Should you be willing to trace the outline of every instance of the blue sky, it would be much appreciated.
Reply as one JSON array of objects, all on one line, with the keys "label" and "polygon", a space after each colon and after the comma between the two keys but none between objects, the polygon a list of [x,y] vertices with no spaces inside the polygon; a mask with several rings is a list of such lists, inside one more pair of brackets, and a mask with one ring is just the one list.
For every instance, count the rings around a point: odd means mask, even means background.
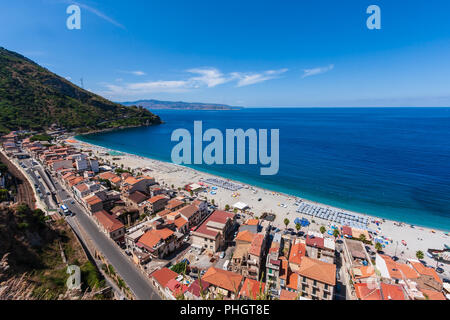
[{"label": "blue sky", "polygon": [[[449,0],[419,1],[371,0],[323,1],[298,0],[294,1],[236,0],[218,1],[205,0],[177,1],[173,0],[123,1],[15,0],[2,3],[0,13],[0,46],[19,52],[78,85],[83,77],[85,88],[116,101],[151,99],[220,103],[257,107],[282,106],[450,106],[450,4]],[[367,6],[375,4],[381,7],[382,30],[369,30],[366,26]],[[68,30],[66,8],[73,2],[81,7],[81,30]]]}]

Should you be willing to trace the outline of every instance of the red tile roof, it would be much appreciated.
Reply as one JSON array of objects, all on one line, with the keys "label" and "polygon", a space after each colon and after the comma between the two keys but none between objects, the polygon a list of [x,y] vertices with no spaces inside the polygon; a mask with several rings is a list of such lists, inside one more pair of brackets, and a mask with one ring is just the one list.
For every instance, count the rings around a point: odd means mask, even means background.
[{"label": "red tile roof", "polygon": [[147,248],[147,249],[152,250],[154,246],[156,246],[161,240],[165,240],[174,234],[175,233],[171,230],[166,228],[162,229],[156,230],[150,230],[145,233],[138,241],[138,244],[140,244]]},{"label": "red tile roof", "polygon": [[361,300],[383,300],[381,294],[381,292],[379,288],[369,288],[367,283],[355,283],[354,286],[357,297]]},{"label": "red tile roof", "polygon": [[[193,295],[197,297],[201,297],[201,292],[202,290],[205,294],[210,285],[210,283],[206,281],[198,279],[196,279],[189,287],[187,291],[189,291]],[[200,289],[200,285],[201,283],[201,287]]]},{"label": "red tile roof", "polygon": [[443,293],[432,290],[431,290],[424,289],[420,291],[429,299],[427,300],[447,300]]},{"label": "red tile roof", "polygon": [[158,201],[162,200],[167,199],[164,195],[159,195],[155,196],[149,199],[148,201],[153,204],[154,204]]},{"label": "red tile roof", "polygon": [[175,208],[184,204],[184,202],[178,199],[173,199],[169,200],[167,205],[166,206],[167,209],[171,209]]},{"label": "red tile roof", "polygon": [[234,214],[229,212],[216,210],[197,228],[194,232],[198,234],[207,236],[212,237],[216,237],[218,232],[216,230],[212,230],[208,228],[207,224],[211,221],[225,224],[229,219],[233,219],[234,218]]},{"label": "red tile roof", "polygon": [[381,290],[383,298],[383,300],[406,300],[402,289],[400,286],[396,285],[382,283],[381,286]]},{"label": "red tile roof", "polygon": [[197,206],[193,205],[188,205],[178,210],[178,212],[188,219],[189,219],[193,216],[198,212],[198,210]]},{"label": "red tile roof", "polygon": [[246,278],[239,294],[239,297],[248,298],[254,300],[256,300],[260,295],[264,293],[265,289],[265,283],[258,281],[252,279]]},{"label": "red tile roof", "polygon": [[175,279],[179,276],[177,273],[165,267],[164,268],[157,270],[150,274],[150,277],[155,279],[163,288],[165,288],[170,280]]},{"label": "red tile roof", "polygon": [[98,221],[108,232],[112,232],[122,228],[124,227],[123,223],[122,223],[114,217],[110,215],[110,214],[103,210],[98,212],[94,213],[94,215]]},{"label": "red tile roof", "polygon": [[289,262],[295,264],[300,265],[303,257],[306,255],[306,245],[303,243],[295,243],[291,248],[289,258]]},{"label": "red tile roof", "polygon": [[306,245],[313,247],[322,248],[324,248],[324,239],[321,237],[317,237],[308,235],[306,239]]},{"label": "red tile roof", "polygon": [[183,294],[187,291],[188,287],[175,279],[170,279],[167,283],[166,287],[171,291],[175,298],[181,294]]},{"label": "red tile roof", "polygon": [[298,286],[299,276],[297,273],[293,272],[292,272],[288,275],[287,280],[287,285],[285,285],[289,288],[297,291],[298,290]]},{"label": "red tile roof", "polygon": [[400,263],[397,262],[397,267],[407,280],[408,279],[416,279],[420,276],[419,275],[415,269],[410,266],[406,264]]},{"label": "red tile roof", "polygon": [[419,274],[423,275],[427,275],[433,277],[438,283],[442,284],[442,281],[439,276],[434,269],[429,267],[425,267],[420,261],[414,260],[409,260],[409,261],[412,266]]},{"label": "red tile roof", "polygon": [[298,293],[294,292],[291,292],[284,289],[282,289],[280,295],[280,300],[297,300],[298,296]]},{"label": "red tile roof", "polygon": [[302,262],[299,269],[299,274],[307,278],[319,281],[334,286],[336,283],[336,265],[324,262],[320,260],[314,259],[307,257],[303,257]]},{"label": "red tile roof", "polygon": [[139,204],[147,200],[149,197],[144,194],[143,193],[139,191],[136,191],[129,195],[129,199],[133,202],[137,204]]},{"label": "red tile roof", "polygon": [[225,289],[231,292],[239,292],[240,285],[244,276],[233,272],[215,268],[211,266],[206,273],[205,273],[201,279],[210,283],[210,284],[220,288]]},{"label": "red tile roof", "polygon": [[253,239],[251,243],[250,249],[249,249],[248,253],[254,256],[255,256],[259,257],[261,254],[261,250],[264,240],[264,236],[261,234],[257,234]]},{"label": "red tile roof", "polygon": [[181,228],[189,222],[184,218],[182,217],[179,218],[174,221],[174,225],[175,224],[177,228]]},{"label": "red tile roof", "polygon": [[390,277],[394,279],[403,279],[403,276],[399,269],[397,264],[390,256],[384,255],[380,255],[381,258],[385,261]]},{"label": "red tile roof", "polygon": [[249,230],[246,230],[239,232],[235,239],[235,241],[247,242],[250,243],[252,242],[255,235],[251,232]]}]

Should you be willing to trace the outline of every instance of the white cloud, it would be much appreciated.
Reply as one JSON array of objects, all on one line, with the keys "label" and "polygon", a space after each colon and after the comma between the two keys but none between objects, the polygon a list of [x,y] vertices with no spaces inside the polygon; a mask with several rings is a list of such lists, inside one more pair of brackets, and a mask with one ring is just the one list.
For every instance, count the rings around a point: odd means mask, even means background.
[{"label": "white cloud", "polygon": [[334,69],[334,65],[332,64],[326,67],[320,67],[311,69],[307,69],[303,70],[304,74],[303,74],[302,78],[306,78],[307,77],[325,73]]},{"label": "white cloud", "polygon": [[146,73],[142,71],[132,71],[128,73],[138,76],[142,76],[146,75]]},{"label": "white cloud", "polygon": [[119,72],[125,74],[129,74],[137,76],[143,76],[147,74],[145,72],[140,70],[132,71],[127,71],[119,70]]},{"label": "white cloud", "polygon": [[195,74],[199,74],[201,76],[189,78],[189,81],[193,83],[194,86],[204,84],[208,87],[214,87],[218,85],[223,84],[231,80],[230,78],[226,78],[220,71],[214,68],[208,68],[202,69],[200,68],[188,69],[187,72]]},{"label": "white cloud", "polygon": [[103,84],[106,90],[100,93],[100,94],[113,99],[120,99],[128,97],[144,97],[149,94],[160,93],[177,93],[186,92],[201,88],[212,88],[232,81],[237,82],[237,86],[241,87],[250,85],[277,78],[282,74],[288,71],[288,69],[270,70],[258,73],[248,73],[236,72],[225,74],[215,68],[210,67],[206,68],[195,68],[186,70],[186,72],[194,76],[181,80],[161,80],[131,83],[109,84]]},{"label": "white cloud", "polygon": [[251,85],[262,82],[278,78],[279,76],[280,75],[288,71],[288,69],[281,69],[279,70],[269,70],[262,73],[242,73],[236,72],[232,73],[233,77],[238,80],[237,86],[240,87]]}]

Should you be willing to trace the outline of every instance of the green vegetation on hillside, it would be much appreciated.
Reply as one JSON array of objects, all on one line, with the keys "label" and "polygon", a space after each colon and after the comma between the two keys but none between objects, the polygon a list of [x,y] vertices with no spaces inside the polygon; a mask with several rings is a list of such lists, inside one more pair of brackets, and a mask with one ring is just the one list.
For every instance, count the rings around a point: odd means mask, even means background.
[{"label": "green vegetation on hillside", "polygon": [[[88,260],[75,236],[63,219],[57,222],[50,222],[48,217],[40,210],[32,210],[26,205],[20,205],[13,208],[0,207],[0,260],[5,257],[8,267],[6,273],[0,269],[0,282],[8,283],[17,279],[24,283],[25,291],[29,291],[30,298],[48,300],[58,299],[67,292],[66,282],[69,276],[67,269],[68,265],[80,265],[81,273],[82,291],[94,292],[106,285],[96,267]],[[66,261],[62,259],[63,253]]]},{"label": "green vegetation on hillside", "polygon": [[0,48],[0,132],[7,132],[11,130],[24,129],[41,130],[55,124],[67,129],[83,132],[112,128],[158,124],[161,123],[160,118],[143,108],[134,106],[128,107],[114,103],[76,86],[64,78],[60,77],[19,54]]},{"label": "green vegetation on hillside", "polygon": [[30,139],[31,142],[38,141],[45,141],[50,142],[52,141],[52,137],[46,134],[37,134],[39,135],[35,135],[32,137]]}]

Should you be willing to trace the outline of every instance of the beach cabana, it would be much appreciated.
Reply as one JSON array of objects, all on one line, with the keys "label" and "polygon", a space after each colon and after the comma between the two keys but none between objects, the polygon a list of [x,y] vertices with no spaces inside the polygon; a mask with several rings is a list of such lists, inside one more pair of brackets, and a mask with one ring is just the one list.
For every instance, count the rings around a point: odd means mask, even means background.
[{"label": "beach cabana", "polygon": [[233,205],[233,208],[237,209],[241,211],[243,211],[250,208],[249,207],[246,203],[240,202],[238,202]]}]

